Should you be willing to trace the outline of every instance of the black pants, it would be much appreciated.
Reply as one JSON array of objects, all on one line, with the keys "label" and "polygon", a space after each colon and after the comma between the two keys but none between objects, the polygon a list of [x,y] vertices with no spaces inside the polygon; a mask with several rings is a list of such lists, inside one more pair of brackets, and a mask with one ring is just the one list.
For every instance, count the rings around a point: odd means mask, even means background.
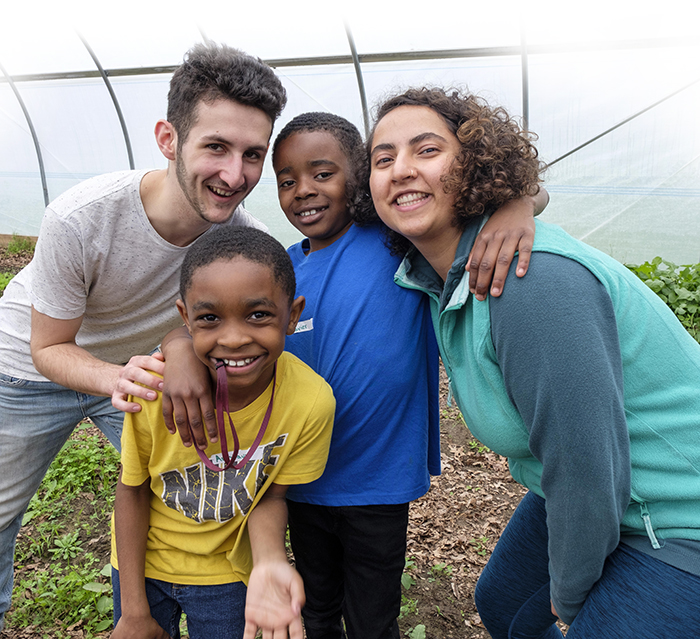
[{"label": "black pants", "polygon": [[397,620],[401,603],[401,578],[405,564],[406,538],[408,519],[408,504],[336,507],[321,506],[288,501],[290,538],[298,570],[304,581],[307,603],[302,611],[307,639],[342,639],[343,635],[341,616],[344,620],[348,639],[400,639]]}]

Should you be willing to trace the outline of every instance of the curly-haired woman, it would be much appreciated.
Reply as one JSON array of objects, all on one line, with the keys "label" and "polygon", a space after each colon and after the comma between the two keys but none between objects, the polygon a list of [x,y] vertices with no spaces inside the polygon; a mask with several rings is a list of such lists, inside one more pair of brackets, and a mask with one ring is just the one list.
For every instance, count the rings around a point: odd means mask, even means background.
[{"label": "curly-haired woman", "polygon": [[510,199],[537,193],[542,167],[532,142],[502,108],[493,108],[474,96],[440,89],[415,89],[389,99],[380,108],[369,146],[371,157],[370,186],[377,213],[390,230],[394,250],[407,253],[395,277],[399,285],[424,291],[429,297],[440,350],[456,398],[472,433],[497,453],[508,456],[512,476],[530,490],[514,514],[477,585],[475,597],[482,620],[493,637],[562,637],[555,623],[557,617],[571,625],[567,638],[679,637],[700,626],[700,349],[661,300],[620,263],[539,220],[528,277],[510,279],[502,295],[480,302],[470,292],[463,268],[477,232],[490,213]]}]

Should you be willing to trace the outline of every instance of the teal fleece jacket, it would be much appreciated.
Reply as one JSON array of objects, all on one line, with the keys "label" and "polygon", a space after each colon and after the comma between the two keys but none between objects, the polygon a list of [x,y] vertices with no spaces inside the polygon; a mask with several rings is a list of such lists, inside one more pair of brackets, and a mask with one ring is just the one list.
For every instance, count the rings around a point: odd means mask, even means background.
[{"label": "teal fleece jacket", "polygon": [[429,294],[436,335],[455,397],[473,434],[497,453],[507,456],[513,478],[546,499],[552,600],[562,619],[570,624],[602,571],[604,560],[622,540],[648,538],[648,551],[665,546],[667,540],[700,540],[700,345],[692,339],[665,304],[629,270],[608,256],[576,240],[557,227],[538,221],[531,269],[523,279],[509,278],[501,297],[479,302],[470,293],[463,267],[479,226],[477,220],[465,231],[445,286],[420,254],[409,252],[394,278],[400,285]]}]

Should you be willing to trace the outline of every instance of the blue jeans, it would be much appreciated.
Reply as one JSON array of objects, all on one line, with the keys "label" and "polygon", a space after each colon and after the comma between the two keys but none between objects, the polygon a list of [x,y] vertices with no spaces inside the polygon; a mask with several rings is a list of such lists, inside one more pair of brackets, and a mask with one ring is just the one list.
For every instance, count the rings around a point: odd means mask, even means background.
[{"label": "blue jeans", "polygon": [[409,504],[332,507],[288,501],[288,514],[291,544],[297,568],[304,581],[307,602],[302,611],[307,639],[344,639],[341,617],[344,621],[348,639],[399,639],[400,635],[397,619],[401,603],[401,577],[405,566],[406,538]]},{"label": "blue jeans", "polygon": [[[191,639],[241,639],[244,633],[245,623],[245,604],[247,588],[243,582],[236,582],[218,585],[179,585],[153,579],[146,578],[146,593],[152,616],[164,630],[168,632],[173,639],[180,639],[179,624],[182,613],[186,613],[188,633]],[[115,627],[121,615],[121,606],[119,576],[118,570],[112,569],[112,577]]]},{"label": "blue jeans", "polygon": [[79,422],[87,416],[100,428],[115,448],[120,449],[120,438],[124,414],[112,407],[111,398],[97,397],[76,392],[51,382],[33,382],[0,374],[0,630],[4,623],[4,614],[10,607],[13,580],[13,564],[15,543],[24,512],[54,458]]},{"label": "blue jeans", "polygon": [[[574,620],[567,634],[567,639],[633,638],[638,639],[672,639],[694,636],[700,625],[700,577],[676,568],[621,543],[607,559],[601,577],[589,593],[583,607]],[[493,639],[562,639],[562,634],[554,624],[556,619],[550,610],[550,602],[545,501],[533,493],[528,493],[511,518],[476,586],[475,601],[482,620]]]}]

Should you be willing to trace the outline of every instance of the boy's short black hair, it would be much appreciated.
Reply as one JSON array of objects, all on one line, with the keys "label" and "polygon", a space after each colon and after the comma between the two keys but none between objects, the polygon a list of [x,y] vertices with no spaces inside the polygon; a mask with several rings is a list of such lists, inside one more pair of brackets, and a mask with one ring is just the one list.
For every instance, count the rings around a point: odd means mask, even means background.
[{"label": "boy's short black hair", "polygon": [[283,85],[272,69],[260,59],[249,55],[235,48],[210,42],[206,44],[197,44],[186,53],[183,63],[176,69],[171,79],[168,97],[167,119],[173,126],[178,134],[178,145],[183,144],[196,120],[197,108],[201,100],[210,103],[220,99],[227,99],[262,110],[273,124],[285,106],[287,98]]},{"label": "boy's short black hair", "polygon": [[333,136],[339,144],[348,161],[349,169],[345,188],[348,211],[354,222],[362,221],[365,216],[365,209],[373,207],[368,187],[369,173],[369,166],[366,148],[361,135],[357,127],[343,117],[327,112],[307,112],[297,116],[285,125],[278,135],[273,145],[272,156],[273,163],[279,145],[288,138],[296,133],[305,132],[324,131]]},{"label": "boy's short black hair", "polygon": [[181,268],[180,287],[180,298],[184,303],[186,294],[191,286],[194,274],[197,270],[218,260],[229,260],[240,256],[252,262],[262,264],[270,269],[275,281],[289,297],[290,306],[295,297],[296,283],[292,261],[284,248],[277,240],[267,233],[255,228],[235,226],[223,226],[215,229],[201,237],[188,249]]}]

